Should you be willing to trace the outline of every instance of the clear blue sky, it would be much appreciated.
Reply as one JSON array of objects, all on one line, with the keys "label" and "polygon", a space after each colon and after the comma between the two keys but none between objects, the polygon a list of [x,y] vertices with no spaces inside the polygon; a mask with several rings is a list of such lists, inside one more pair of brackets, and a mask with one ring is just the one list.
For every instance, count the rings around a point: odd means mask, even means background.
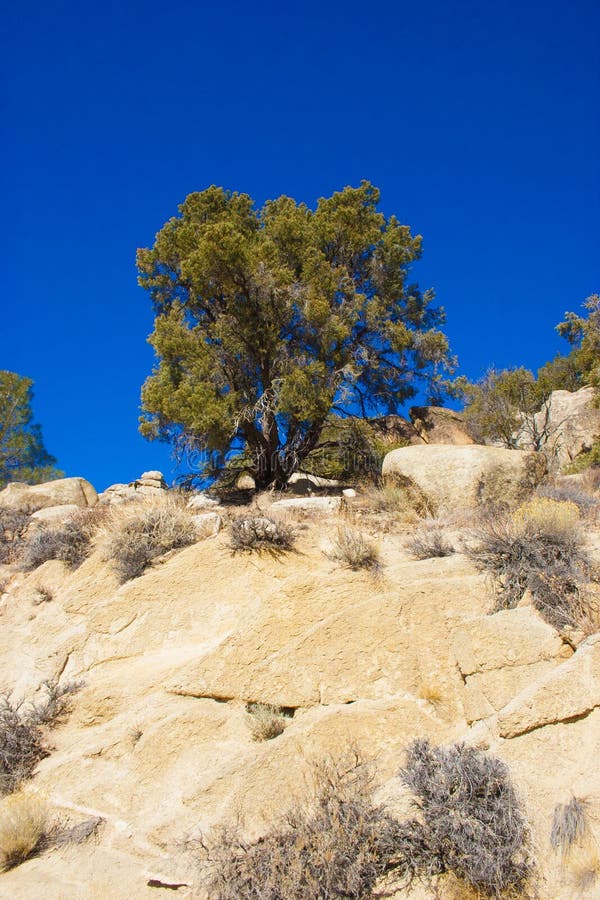
[{"label": "clear blue sky", "polygon": [[0,365],[35,379],[35,410],[49,448],[69,475],[84,474],[100,488],[156,467],[170,473],[169,449],[137,436],[140,385],[152,367],[152,352],[145,340],[152,326],[149,300],[136,283],[135,248],[145,246],[188,193],[215,184],[249,193],[259,201],[285,193],[311,204],[319,197],[366,177],[382,189],[382,208],[424,235],[424,256],[412,272],[423,288],[433,286],[447,311],[447,330],[464,374],[476,378],[489,366],[540,365],[561,347],[553,328],[565,312],[599,289],[600,7],[597,0],[478,2],[305,2],[300,4],[133,0],[96,3],[23,1],[5,5],[2,25],[3,235],[4,274]]}]

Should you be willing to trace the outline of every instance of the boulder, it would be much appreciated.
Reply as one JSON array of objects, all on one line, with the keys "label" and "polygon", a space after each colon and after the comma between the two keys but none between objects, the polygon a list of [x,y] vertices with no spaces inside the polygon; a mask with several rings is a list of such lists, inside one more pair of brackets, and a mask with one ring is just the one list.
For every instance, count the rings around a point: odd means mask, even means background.
[{"label": "boulder", "polygon": [[222,526],[222,520],[220,514],[210,511],[212,512],[204,512],[193,516],[192,519],[197,528],[198,532],[201,537],[210,537],[216,535],[220,530]]},{"label": "boulder", "polygon": [[338,480],[325,478],[307,473],[300,472],[296,472],[288,479],[288,486],[291,492],[295,494],[305,496],[314,493],[323,493],[329,490],[340,489],[340,483]]},{"label": "boulder", "polygon": [[203,493],[197,493],[190,498],[187,504],[187,509],[198,510],[209,510],[219,506],[219,501],[209,497]]},{"label": "boulder", "polygon": [[339,510],[341,503],[341,497],[328,497],[306,497],[290,499],[281,499],[271,504],[271,509],[283,511],[288,510],[294,510],[310,512],[329,513],[334,513]]},{"label": "boulder", "polygon": [[434,406],[427,406],[423,407],[412,407],[409,412],[415,431],[424,443],[431,444],[464,445],[470,445],[475,443],[473,439],[468,432],[461,413],[450,409]]},{"label": "boulder", "polygon": [[4,490],[0,491],[0,507],[5,506],[17,509],[29,510],[34,512],[45,508],[66,505],[73,505],[81,508],[95,505],[99,498],[93,486],[82,477],[72,477],[52,481],[36,485],[31,485],[15,482],[8,485]]},{"label": "boulder", "polygon": [[594,388],[585,387],[575,392],[560,390],[552,392],[549,399],[547,418],[544,410],[536,415],[536,425],[540,431],[546,429],[548,433],[547,447],[560,465],[568,464],[582,453],[590,449],[594,441],[600,434],[600,409],[594,406]]},{"label": "boulder", "polygon": [[58,524],[68,519],[81,508],[74,504],[62,504],[62,505],[47,507],[36,511],[31,517],[32,521],[40,523],[49,523]]},{"label": "boulder", "polygon": [[474,445],[466,446],[425,445],[399,448],[385,455],[382,468],[384,479],[408,484],[422,494],[434,511],[446,508],[474,507],[490,503],[502,503],[517,504],[527,497],[543,478],[546,471],[546,462],[543,455],[530,451],[520,451]]}]

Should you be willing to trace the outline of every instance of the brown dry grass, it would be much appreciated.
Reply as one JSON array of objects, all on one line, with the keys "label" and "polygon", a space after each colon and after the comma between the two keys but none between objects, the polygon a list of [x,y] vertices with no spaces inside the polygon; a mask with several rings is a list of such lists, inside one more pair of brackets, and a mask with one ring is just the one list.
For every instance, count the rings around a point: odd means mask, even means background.
[{"label": "brown dry grass", "polygon": [[48,827],[48,808],[46,802],[36,794],[19,792],[6,797],[0,805],[0,870],[5,871],[20,864],[30,857],[39,847],[45,837]]}]

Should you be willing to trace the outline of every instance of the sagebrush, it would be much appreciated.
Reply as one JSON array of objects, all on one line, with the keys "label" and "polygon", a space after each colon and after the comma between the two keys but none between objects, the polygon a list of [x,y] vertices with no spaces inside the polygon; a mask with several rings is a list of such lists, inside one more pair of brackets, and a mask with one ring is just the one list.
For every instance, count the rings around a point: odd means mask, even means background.
[{"label": "sagebrush", "polygon": [[530,834],[522,805],[511,782],[509,770],[503,762],[484,751],[461,744],[433,748],[427,740],[415,740],[407,750],[405,765],[399,772],[403,782],[412,792],[419,817],[402,823],[395,848],[395,870],[408,888],[420,880],[430,885],[437,876],[452,873],[466,885],[491,898],[500,898],[508,893],[524,891],[533,869],[530,853]]},{"label": "sagebrush", "polygon": [[454,554],[454,548],[448,537],[443,523],[435,519],[425,519],[421,523],[406,547],[416,560],[423,560],[431,558],[441,558]]},{"label": "sagebrush", "polygon": [[231,548],[235,551],[269,550],[282,551],[291,550],[294,546],[296,537],[294,528],[288,524],[264,515],[249,515],[235,518],[231,523],[230,530]]},{"label": "sagebrush", "polygon": [[141,575],[153,560],[169,551],[189,546],[199,538],[192,511],[188,510],[180,497],[167,497],[154,498],[120,506],[112,510],[106,526],[103,547],[104,557],[109,560],[122,583]]},{"label": "sagebrush", "polygon": [[338,528],[336,535],[332,543],[331,557],[353,570],[366,569],[373,571],[379,571],[381,567],[379,552],[375,544],[359,530],[342,524]]},{"label": "sagebrush", "polygon": [[81,683],[71,682],[60,685],[54,681],[46,681],[43,685],[43,695],[38,699],[27,704],[23,701],[17,702],[7,693],[0,695],[0,795],[8,794],[14,791],[22,781],[31,776],[39,761],[49,754],[45,729],[58,723],[69,708],[70,695],[81,687]]},{"label": "sagebrush", "polygon": [[25,534],[30,522],[30,515],[28,511],[6,507],[0,507],[0,564],[7,564],[15,562],[18,557]]},{"label": "sagebrush", "polygon": [[298,802],[274,829],[257,841],[245,842],[237,829],[222,829],[203,845],[209,896],[215,900],[327,900],[335,898],[362,900],[371,897],[375,883],[387,870],[395,848],[398,825],[372,798],[371,771],[355,757],[335,761],[326,760],[315,767],[313,791],[305,802]]},{"label": "sagebrush", "polygon": [[282,734],[289,720],[282,708],[274,705],[256,702],[256,703],[247,703],[246,710],[248,714],[248,723],[254,741],[259,742],[272,739]]},{"label": "sagebrush", "polygon": [[20,567],[26,571],[33,570],[45,562],[52,559],[63,561],[72,568],[80,566],[92,551],[92,540],[105,514],[105,509],[81,509],[59,525],[47,525],[39,528],[24,541],[19,560]]},{"label": "sagebrush", "polygon": [[495,610],[514,608],[529,589],[534,606],[549,623],[558,628],[585,625],[586,621],[593,622],[595,601],[588,589],[596,577],[594,568],[585,547],[579,524],[579,513],[575,504],[540,498],[523,507],[513,515],[499,515],[486,517],[471,534],[472,541],[466,545],[465,550],[480,570],[491,576],[496,592]]}]

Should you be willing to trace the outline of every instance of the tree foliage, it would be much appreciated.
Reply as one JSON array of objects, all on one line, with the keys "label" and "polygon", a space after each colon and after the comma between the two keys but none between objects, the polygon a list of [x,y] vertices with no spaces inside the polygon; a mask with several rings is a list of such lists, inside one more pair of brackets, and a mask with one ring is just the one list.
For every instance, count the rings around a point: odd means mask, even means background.
[{"label": "tree foliage", "polygon": [[261,487],[274,482],[280,486],[317,445],[329,414],[366,416],[394,412],[424,383],[434,395],[448,364],[448,344],[442,331],[443,309],[432,306],[433,293],[408,282],[409,266],[421,256],[421,240],[395,218],[378,213],[379,191],[367,182],[320,199],[314,211],[284,195],[257,209],[249,196],[214,187],[190,195],[156,236],[154,247],[138,250],[139,283],[150,292],[156,316],[151,342],[159,361],[143,387],[141,431],[147,438],[168,440],[183,449],[205,447],[220,464],[232,447],[250,451],[252,472]]},{"label": "tree foliage", "polygon": [[30,379],[6,370],[0,370],[0,489],[13,480],[28,483],[39,483],[59,477],[64,474],[53,467],[57,460],[47,452],[44,445],[40,425],[33,423],[32,402],[32,387],[33,383]]}]

